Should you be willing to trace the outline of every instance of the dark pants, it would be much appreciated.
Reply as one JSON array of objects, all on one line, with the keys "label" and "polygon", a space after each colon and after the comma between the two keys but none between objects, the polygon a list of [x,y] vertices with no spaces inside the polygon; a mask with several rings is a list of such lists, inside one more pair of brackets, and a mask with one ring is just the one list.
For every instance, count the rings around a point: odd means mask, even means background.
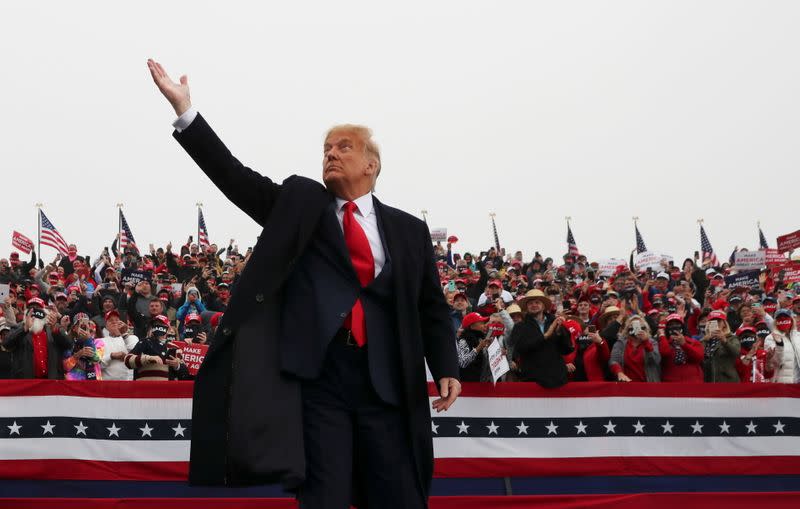
[{"label": "dark pants", "polygon": [[302,391],[306,469],[306,480],[299,490],[298,497],[302,509],[347,509],[352,502],[360,508],[391,508],[414,509],[426,507],[416,476],[406,415],[400,408],[383,403],[373,389],[368,369],[366,348],[349,346],[335,339],[329,346],[320,377],[312,381],[304,382]]}]

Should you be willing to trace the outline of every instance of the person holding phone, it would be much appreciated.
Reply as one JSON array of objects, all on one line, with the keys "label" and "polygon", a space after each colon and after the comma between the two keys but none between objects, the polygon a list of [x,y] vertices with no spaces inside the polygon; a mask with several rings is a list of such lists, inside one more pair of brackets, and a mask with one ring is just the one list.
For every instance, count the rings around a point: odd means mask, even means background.
[{"label": "person holding phone", "polygon": [[610,372],[608,364],[610,357],[610,350],[608,344],[600,335],[595,325],[589,325],[581,328],[576,340],[576,347],[575,356],[572,362],[575,368],[571,376],[571,381],[604,381],[610,378]]},{"label": "person holding phone", "polygon": [[704,348],[704,359],[703,364],[704,378],[706,382],[715,382],[736,383],[740,381],[739,374],[736,367],[741,348],[739,340],[736,336],[732,334],[727,319],[726,312],[716,310],[709,313],[705,331],[705,335],[702,341]]},{"label": "person holding phone", "polygon": [[104,354],[105,343],[103,339],[95,338],[88,314],[78,312],[73,318],[70,333],[74,345],[71,351],[66,351],[63,362],[66,380],[102,380],[102,370],[101,361]]},{"label": "person holding phone", "polygon": [[621,331],[619,339],[614,345],[610,355],[609,368],[616,380],[622,382],[657,382],[661,381],[660,364],[661,358],[658,346],[650,331],[649,326],[644,318],[639,315],[632,315],[626,321]]},{"label": "person holding phone", "polygon": [[44,301],[36,296],[27,300],[27,308],[24,314],[22,325],[8,332],[2,341],[2,347],[15,350],[15,361],[19,360],[19,370],[20,378],[31,379],[64,379],[64,369],[63,360],[65,353],[72,351],[73,341],[64,331],[69,327],[69,318],[65,317],[65,329],[59,324],[60,314],[52,307],[46,307]]},{"label": "person holding phone", "polygon": [[671,314],[666,317],[664,327],[658,328],[659,344],[659,351],[661,358],[662,382],[685,382],[702,383],[704,379],[702,365],[704,358],[704,349],[701,343],[685,334],[685,325],[683,317],[679,314]]}]

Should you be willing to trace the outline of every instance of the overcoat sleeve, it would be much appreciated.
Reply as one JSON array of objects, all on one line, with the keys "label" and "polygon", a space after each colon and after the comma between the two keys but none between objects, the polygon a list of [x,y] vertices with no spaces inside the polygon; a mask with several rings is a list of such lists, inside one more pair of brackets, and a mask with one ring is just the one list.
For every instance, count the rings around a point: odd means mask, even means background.
[{"label": "overcoat sleeve", "polygon": [[192,123],[180,133],[176,131],[172,134],[202,170],[223,193],[231,201],[260,225],[264,225],[269,214],[280,193],[281,185],[245,166],[235,158],[199,113]]}]

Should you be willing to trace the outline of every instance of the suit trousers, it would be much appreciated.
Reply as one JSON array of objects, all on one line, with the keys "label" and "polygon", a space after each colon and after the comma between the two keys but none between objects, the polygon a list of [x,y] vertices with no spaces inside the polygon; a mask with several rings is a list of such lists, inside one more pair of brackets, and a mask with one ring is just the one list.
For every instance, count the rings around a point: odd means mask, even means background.
[{"label": "suit trousers", "polygon": [[347,509],[351,504],[360,508],[391,508],[414,509],[427,507],[416,474],[406,413],[400,408],[383,402],[373,388],[369,372],[367,349],[369,345],[360,348],[335,339],[329,345],[321,374],[316,380],[302,382],[303,419],[306,466],[306,480],[297,493],[301,509]]}]

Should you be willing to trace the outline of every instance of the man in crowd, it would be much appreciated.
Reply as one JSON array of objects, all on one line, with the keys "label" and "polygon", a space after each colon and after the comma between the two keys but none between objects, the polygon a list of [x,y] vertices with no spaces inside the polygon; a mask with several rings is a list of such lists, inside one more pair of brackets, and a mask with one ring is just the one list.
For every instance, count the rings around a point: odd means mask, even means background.
[{"label": "man in crowd", "polygon": [[64,352],[71,351],[73,344],[72,340],[62,331],[58,321],[59,315],[56,310],[46,308],[43,300],[37,297],[32,297],[27,303],[27,308],[22,326],[8,332],[3,341],[4,348],[13,350],[18,359],[21,378],[52,379],[64,379],[64,369],[63,364]]}]

